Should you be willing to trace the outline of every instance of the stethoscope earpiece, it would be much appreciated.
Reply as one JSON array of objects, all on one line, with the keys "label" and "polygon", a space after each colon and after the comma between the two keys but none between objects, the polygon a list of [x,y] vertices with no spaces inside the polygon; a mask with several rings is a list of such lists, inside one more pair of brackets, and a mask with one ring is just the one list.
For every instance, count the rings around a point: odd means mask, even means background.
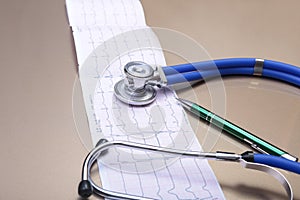
[{"label": "stethoscope earpiece", "polygon": [[111,147],[118,147],[116,146],[146,151],[150,151],[164,153],[171,155],[188,157],[196,159],[202,159],[202,158],[234,162],[238,162],[245,168],[261,171],[269,174],[279,181],[284,188],[290,200],[293,200],[293,194],[291,186],[287,179],[277,170],[271,167],[276,167],[300,174],[300,164],[297,162],[291,161],[281,157],[263,154],[257,154],[248,151],[242,154],[238,154],[225,152],[210,152],[190,151],[166,148],[163,147],[125,141],[108,141],[105,139],[99,142],[94,149],[92,149],[85,159],[82,170],[82,179],[78,187],[78,194],[83,198],[87,198],[94,194],[110,199],[153,200],[153,198],[144,197],[132,194],[122,193],[115,191],[108,190],[94,183],[90,175],[91,168],[96,161],[101,158],[102,153],[107,151]]}]

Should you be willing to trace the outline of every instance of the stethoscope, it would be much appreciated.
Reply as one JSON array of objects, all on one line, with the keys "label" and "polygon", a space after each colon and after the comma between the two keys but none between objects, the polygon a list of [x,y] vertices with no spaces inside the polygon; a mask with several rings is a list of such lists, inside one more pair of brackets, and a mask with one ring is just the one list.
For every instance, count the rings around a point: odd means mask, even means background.
[{"label": "stethoscope", "polygon": [[169,66],[164,67],[154,66],[154,67],[146,63],[135,61],[127,63],[124,68],[125,78],[115,84],[114,89],[115,96],[120,100],[125,103],[133,105],[147,105],[155,100],[158,88],[174,85],[186,82],[201,81],[206,81],[213,78],[224,76],[236,75],[257,76],[265,77],[274,79],[289,83],[300,87],[300,68],[292,65],[280,62],[269,60],[250,58],[232,58],[228,59],[223,59],[211,61],[206,61]]},{"label": "stethoscope", "polygon": [[[300,87],[300,68],[292,65],[275,61],[251,58],[235,58],[233,59],[224,59],[212,61],[206,61],[163,67],[152,66],[143,62],[131,62],[125,65],[124,70],[126,77],[115,84],[114,88],[115,96],[124,103],[140,106],[149,104],[155,100],[157,93],[157,89],[179,83],[213,79],[220,76],[237,75],[250,75],[265,77],[274,79],[289,83]],[[275,167],[299,174],[300,174],[300,163],[276,156],[246,152],[242,154],[238,154],[222,152],[209,153],[165,148],[161,147],[123,141],[108,141],[102,138],[93,150],[86,157],[82,170],[82,180],[79,185],[78,192],[81,197],[86,198],[93,194],[93,193],[109,199],[142,199],[149,200],[150,198],[121,193],[108,190],[98,186],[94,183],[90,175],[91,168],[97,159],[112,146],[120,146],[183,156],[201,158],[211,158],[219,160],[240,162],[244,167],[266,172],[275,177],[284,187],[290,199],[292,199],[293,195],[291,187],[286,178],[278,171],[271,167]]]}]

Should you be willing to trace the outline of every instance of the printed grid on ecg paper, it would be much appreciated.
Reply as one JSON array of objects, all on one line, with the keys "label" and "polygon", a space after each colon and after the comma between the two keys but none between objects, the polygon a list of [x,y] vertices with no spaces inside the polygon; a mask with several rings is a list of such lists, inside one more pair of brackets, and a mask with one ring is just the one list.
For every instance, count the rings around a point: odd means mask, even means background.
[{"label": "printed grid on ecg paper", "polygon": [[[163,52],[154,47],[159,46],[159,42],[150,28],[146,26],[143,12],[140,2],[136,0],[67,0],[67,8],[70,24],[72,28],[80,70],[85,67],[87,58],[92,65],[89,65],[88,73],[83,73],[84,69],[79,71],[86,109],[94,145],[99,139],[104,137],[109,140],[123,140],[172,148],[202,150],[181,106],[177,104],[175,98],[176,94],[171,90],[166,88],[158,91],[157,98],[155,102],[147,106],[137,107],[127,105],[117,100],[113,94],[113,85],[124,77],[123,66],[130,61],[142,61],[157,65],[166,65]],[[224,199],[223,194],[215,177],[206,160],[173,157],[154,153],[122,148],[112,148],[98,163],[102,184],[105,189],[157,199]],[[88,79],[94,79],[95,87],[91,89]],[[132,51],[132,46],[137,47]]]}]

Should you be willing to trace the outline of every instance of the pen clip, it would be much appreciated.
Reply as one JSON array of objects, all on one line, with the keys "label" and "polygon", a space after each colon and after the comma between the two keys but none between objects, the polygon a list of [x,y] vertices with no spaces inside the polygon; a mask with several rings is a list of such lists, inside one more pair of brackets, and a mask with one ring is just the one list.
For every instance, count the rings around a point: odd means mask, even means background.
[{"label": "pen clip", "polygon": [[270,154],[261,148],[256,144],[252,142],[245,138],[243,140],[247,143],[254,149],[258,151],[259,153],[268,154]]}]

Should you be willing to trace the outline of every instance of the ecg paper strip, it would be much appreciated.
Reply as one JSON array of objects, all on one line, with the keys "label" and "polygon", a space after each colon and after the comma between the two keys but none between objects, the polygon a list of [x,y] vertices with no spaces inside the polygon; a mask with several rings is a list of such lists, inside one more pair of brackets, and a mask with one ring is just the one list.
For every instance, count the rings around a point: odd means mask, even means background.
[{"label": "ecg paper strip", "polygon": [[[202,150],[195,136],[184,111],[174,98],[176,95],[171,89],[165,88],[158,91],[157,98],[155,102],[147,106],[137,107],[127,105],[117,100],[113,94],[113,85],[124,77],[123,66],[130,61],[142,61],[152,64],[164,66],[166,64],[158,40],[152,30],[146,26],[145,19],[141,3],[137,0],[67,0],[66,3],[69,20],[72,27],[79,67],[79,74],[92,138],[94,146],[99,139],[104,137],[109,140],[123,140],[172,148],[196,150]],[[224,199],[223,194],[215,177],[206,160],[202,160],[191,158],[184,158],[168,156],[155,153],[122,148],[111,148],[98,163],[101,180],[103,187],[110,190],[157,199]]]}]

